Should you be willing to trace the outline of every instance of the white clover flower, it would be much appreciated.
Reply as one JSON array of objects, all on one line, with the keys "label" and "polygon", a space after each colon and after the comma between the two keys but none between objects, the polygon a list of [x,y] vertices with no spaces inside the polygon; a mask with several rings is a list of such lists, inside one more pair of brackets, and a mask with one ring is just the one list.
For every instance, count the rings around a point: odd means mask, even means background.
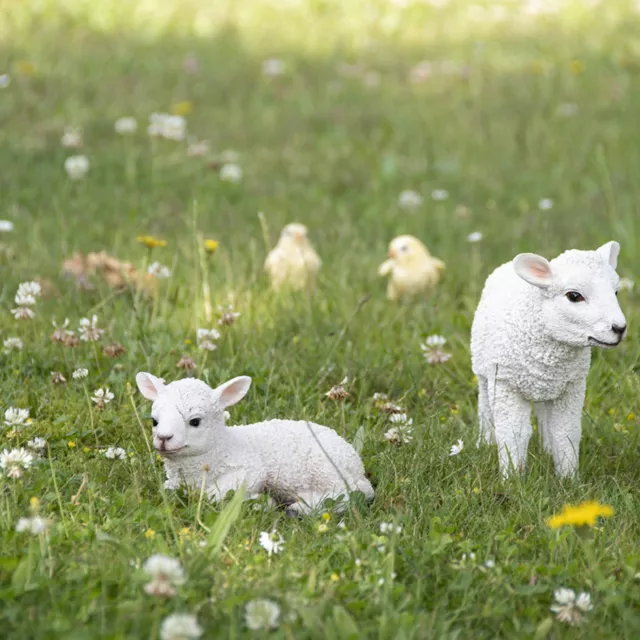
[{"label": "white clover flower", "polygon": [[23,347],[23,343],[21,339],[16,337],[10,337],[3,340],[3,348],[5,353],[9,353],[10,351],[15,350],[20,351]]},{"label": "white clover flower", "polygon": [[274,529],[270,533],[264,531],[260,533],[259,541],[261,546],[266,550],[269,556],[280,553],[284,546],[284,541],[281,535]]},{"label": "white clover flower", "polygon": [[186,122],[185,118],[179,115],[172,115],[165,119],[163,127],[163,136],[167,139],[177,141],[185,140],[186,134]]},{"label": "white clover flower", "polygon": [[91,397],[92,401],[96,403],[99,408],[103,407],[114,399],[114,395],[108,387],[104,389],[100,388],[94,391],[94,395]]},{"label": "white clover flower", "polygon": [[431,196],[433,200],[438,201],[443,201],[447,199],[448,199],[449,195],[448,191],[443,189],[437,189],[432,191]]},{"label": "white clover flower", "polygon": [[267,60],[263,61],[262,68],[262,72],[264,76],[270,77],[274,77],[279,76],[283,74],[285,70],[285,65],[283,61],[279,59],[272,58]]},{"label": "white clover flower", "polygon": [[217,347],[214,342],[215,340],[219,339],[221,334],[215,329],[210,329],[199,328],[197,331],[197,338],[198,348],[202,350],[214,351]]},{"label": "white clover flower", "polygon": [[394,413],[389,415],[389,421],[397,425],[407,426],[411,426],[413,423],[413,419],[409,418],[405,413]]},{"label": "white clover flower", "polygon": [[167,279],[171,277],[171,271],[168,267],[163,265],[156,261],[149,265],[148,270],[148,274],[153,276],[159,279]]},{"label": "white clover flower", "polygon": [[590,594],[585,592],[580,593],[577,597],[573,589],[561,588],[554,591],[554,603],[549,609],[555,613],[558,620],[565,622],[571,625],[576,625],[582,621],[582,614],[587,612],[593,609]]},{"label": "white clover flower", "polygon": [[389,397],[388,394],[380,392],[375,392],[372,397],[373,402],[384,402],[388,401]]},{"label": "white clover flower", "polygon": [[393,427],[384,433],[384,438],[388,441],[393,444],[409,444],[413,438],[412,429],[401,426],[402,427]]},{"label": "white clover flower", "polygon": [[66,126],[61,141],[62,146],[69,148],[78,148],[82,146],[83,142],[83,135],[82,128],[70,126]]},{"label": "white clover flower", "polygon": [[32,306],[36,304],[36,299],[32,295],[17,293],[13,301],[18,305],[23,306]]},{"label": "white clover flower", "polygon": [[12,427],[21,426],[25,424],[29,417],[29,410],[10,407],[5,411],[4,416],[4,425]]},{"label": "white clover flower", "polygon": [[47,440],[43,438],[39,437],[35,437],[34,439],[27,442],[27,447],[39,453],[43,452],[46,448],[47,444]]},{"label": "white clover flower", "polygon": [[10,232],[14,230],[14,223],[8,220],[0,220],[0,232]]},{"label": "white clover flower", "polygon": [[138,126],[137,121],[134,117],[122,117],[117,119],[114,125],[114,129],[117,134],[123,135],[132,134],[136,132]]},{"label": "white clover flower", "polygon": [[382,522],[379,527],[380,531],[383,535],[390,534],[400,534],[402,531],[402,526],[392,523]]},{"label": "white clover flower", "polygon": [[620,290],[629,290],[629,291],[633,290],[634,286],[634,282],[631,278],[625,277],[621,278],[620,277],[619,286]]},{"label": "white clover flower", "polygon": [[445,345],[447,341],[443,336],[434,334],[427,337],[424,343],[425,346],[431,348],[437,347],[441,347]]},{"label": "white clover flower", "polygon": [[201,141],[194,139],[189,141],[187,149],[187,155],[190,157],[203,157],[207,155],[210,151],[209,142],[205,140]]},{"label": "white clover flower", "polygon": [[196,616],[185,613],[174,613],[165,618],[162,623],[160,629],[160,636],[161,640],[194,640],[201,637],[203,632],[198,623]]},{"label": "white clover flower", "polygon": [[20,306],[10,310],[16,320],[20,320],[33,319],[35,316],[35,312],[31,309],[25,306]]},{"label": "white clover flower", "polygon": [[72,374],[72,377],[77,380],[85,378],[88,376],[88,369],[84,368],[79,368],[75,370],[74,370]]},{"label": "white clover flower", "polygon": [[442,364],[447,362],[452,356],[452,354],[443,351],[439,349],[434,349],[424,353],[426,359],[429,364]]},{"label": "white clover flower", "polygon": [[0,75],[0,89],[4,89],[8,87],[11,83],[11,79],[10,75],[5,73]]},{"label": "white clover flower", "polygon": [[104,331],[97,326],[98,318],[94,313],[90,321],[88,318],[82,318],[79,322],[79,329],[80,339],[83,341],[99,341]]},{"label": "white clover flower", "polygon": [[30,296],[34,298],[38,298],[41,295],[42,291],[41,285],[35,281],[27,281],[19,284],[17,292],[17,296]]},{"label": "white clover flower", "polygon": [[36,536],[46,532],[48,524],[46,520],[39,516],[35,516],[27,518],[20,518],[16,524],[15,531],[19,533],[27,532],[34,536]]},{"label": "white clover flower", "polygon": [[553,202],[552,200],[548,198],[543,198],[545,199],[541,199],[538,203],[538,206],[540,210],[548,210],[552,208],[553,206]]},{"label": "white clover flower", "polygon": [[471,243],[476,243],[482,240],[483,236],[482,232],[477,231],[473,232],[467,236],[467,241]]},{"label": "white clover flower", "polygon": [[485,561],[484,565],[487,569],[491,569],[495,568],[496,564],[494,559],[493,559],[490,558]]},{"label": "white clover flower", "polygon": [[65,170],[70,178],[73,180],[83,179],[89,170],[90,164],[88,158],[83,155],[77,155],[75,156],[71,156],[66,159],[64,165]]},{"label": "white clover flower", "polygon": [[242,169],[239,164],[227,163],[222,166],[220,170],[219,175],[220,179],[227,182],[235,183],[239,183],[242,179],[243,174]]},{"label": "white clover flower", "polygon": [[241,314],[238,312],[234,311],[232,305],[229,305],[225,308],[221,306],[218,306],[218,310],[221,312],[221,316],[218,321],[218,325],[232,325],[235,321]]},{"label": "white clover flower", "polygon": [[125,449],[120,447],[111,447],[106,450],[104,454],[107,459],[115,460],[116,458],[121,460],[126,459],[127,454]]},{"label": "white clover flower", "polygon": [[275,629],[278,627],[280,614],[281,610],[279,605],[273,601],[268,599],[257,599],[249,602],[245,609],[245,619],[247,627],[251,630],[256,631],[263,629]]},{"label": "white clover flower", "polygon": [[4,449],[0,455],[0,468],[5,472],[8,477],[15,479],[21,477],[23,470],[29,469],[33,461],[33,455],[23,448],[10,450]]},{"label": "white clover flower", "polygon": [[415,191],[411,190],[403,190],[399,195],[398,200],[398,204],[401,208],[406,209],[413,209],[417,208],[422,205],[424,200],[422,196]]},{"label": "white clover flower", "polygon": [[143,567],[143,571],[148,574],[151,580],[144,588],[146,594],[168,597],[174,596],[177,592],[175,587],[186,583],[186,576],[183,568],[179,560],[175,558],[161,554],[154,554],[147,559]]},{"label": "white clover flower", "polygon": [[456,455],[460,454],[463,449],[464,445],[463,441],[460,438],[455,444],[451,446],[449,456],[456,456]]}]

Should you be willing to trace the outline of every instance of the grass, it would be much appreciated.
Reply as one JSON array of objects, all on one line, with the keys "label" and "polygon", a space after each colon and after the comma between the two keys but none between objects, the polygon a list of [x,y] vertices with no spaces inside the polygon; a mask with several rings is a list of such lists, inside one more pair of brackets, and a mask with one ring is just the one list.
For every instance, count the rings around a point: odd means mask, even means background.
[{"label": "grass", "polygon": [[[15,231],[2,235],[0,338],[21,337],[24,349],[0,355],[0,408],[27,407],[34,421],[14,433],[0,432],[0,448],[13,448],[38,435],[49,440],[48,452],[19,479],[0,478],[0,635],[4,638],[157,638],[161,621],[172,611],[195,613],[207,637],[247,637],[243,608],[253,598],[271,597],[283,610],[273,638],[635,638],[640,635],[639,466],[638,293],[626,291],[619,295],[631,329],[630,339],[615,352],[594,352],[586,402],[579,479],[558,481],[536,438],[532,439],[526,476],[502,482],[494,450],[474,448],[476,392],[469,359],[469,328],[484,280],[493,268],[524,250],[551,257],[568,247],[594,248],[613,238],[622,243],[619,273],[630,278],[640,271],[638,102],[639,24],[632,3],[563,4],[559,11],[527,16],[512,2],[500,13],[452,2],[439,9],[427,3],[339,2],[247,2],[76,0],[22,3],[0,2],[0,57],[13,82],[0,92],[1,218],[14,221]],[[334,427],[349,440],[364,426],[363,458],[378,491],[373,507],[349,513],[340,529],[336,517],[292,520],[262,503],[225,507],[200,504],[198,493],[164,492],[161,466],[148,449],[149,406],[132,386],[136,371],[147,370],[171,380],[184,374],[175,364],[183,354],[197,359],[199,376],[214,384],[243,373],[254,378],[248,398],[232,410],[232,424],[279,416],[305,418]],[[418,235],[447,265],[444,280],[431,300],[401,307],[387,303],[376,271],[390,238],[403,232]],[[325,263],[314,296],[273,296],[261,270],[267,249],[258,212],[263,212],[268,246],[288,221],[303,221]],[[153,259],[171,266],[174,274],[151,296],[116,294],[103,283],[86,293],[59,273],[70,254],[104,249],[143,268]],[[186,157],[185,144],[147,138],[146,117],[182,101],[192,102],[188,131],[211,142],[212,153],[236,149],[245,175],[239,185],[222,182],[208,160]],[[189,578],[174,599],[162,600],[146,595],[140,566],[154,552],[179,557]],[[573,529],[549,530],[544,521],[566,504],[592,498],[613,506],[616,513],[583,539]],[[205,325],[201,284],[208,280],[214,305],[231,303],[243,315],[223,333],[215,353],[197,351],[194,330]],[[105,331],[101,344],[68,349],[49,340],[51,318],[71,318],[71,327],[94,312]],[[387,392],[415,420],[412,443],[391,447],[382,436],[389,426],[370,400],[374,392]],[[563,586],[591,593],[594,609],[576,630],[552,618],[553,590]],[[60,137],[65,125],[82,126],[90,171],[80,182],[67,179]],[[18,322],[9,314],[19,282],[46,278],[52,290],[37,303],[35,320]],[[418,344],[433,332],[446,336],[453,358],[443,365],[426,365]],[[52,525],[46,537],[14,532],[17,519],[28,515],[32,496]],[[282,553],[268,557],[257,539],[275,526],[286,541]],[[342,407],[328,401],[323,394],[347,374],[351,396]],[[115,135],[112,123],[123,114],[137,117],[140,130],[130,138]],[[442,63],[424,83],[409,82],[411,68],[424,59]],[[398,208],[398,194],[406,188],[421,192],[426,202],[413,212]],[[279,78],[263,78],[261,63],[272,56],[284,60],[287,72]],[[108,386],[116,395],[102,412],[88,399],[94,389]],[[138,234],[155,234],[169,243],[149,253],[135,241]],[[219,239],[219,252],[202,261],[200,240]],[[104,356],[101,347],[117,340],[127,351],[115,360]],[[185,73],[182,59],[192,51],[200,64],[198,74]],[[125,447],[127,460],[106,460],[107,446]],[[403,531],[381,538],[380,523],[395,522]],[[460,456],[448,457],[449,447],[460,438],[466,444]],[[82,365],[90,370],[85,381],[72,380],[71,372]],[[338,70],[345,62],[363,69],[350,77]],[[69,382],[53,386],[49,372],[61,371]],[[429,194],[445,188],[449,198],[436,202]],[[466,236],[481,230],[483,241],[469,245]],[[543,198],[553,199],[552,209],[538,208]]]}]

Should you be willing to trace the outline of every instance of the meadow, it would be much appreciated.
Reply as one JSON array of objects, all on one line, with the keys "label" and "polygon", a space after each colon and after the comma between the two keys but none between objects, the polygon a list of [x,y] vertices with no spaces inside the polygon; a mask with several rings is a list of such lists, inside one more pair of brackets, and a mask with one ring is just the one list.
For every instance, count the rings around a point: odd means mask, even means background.
[{"label": "meadow", "polygon": [[[0,0],[0,425],[0,452],[25,448],[31,460],[5,467],[0,478],[0,638],[7,639],[241,638],[246,637],[354,639],[639,638],[640,634],[639,293],[632,285],[640,270],[640,127],[640,8],[632,2],[516,2],[276,0],[102,0]],[[551,258],[568,248],[593,249],[614,238],[622,245],[617,271],[627,282],[619,297],[630,335],[616,351],[594,351],[585,405],[579,476],[560,481],[534,433],[524,476],[502,480],[495,449],[477,448],[476,387],[470,364],[469,333],[484,280],[494,268],[526,250]],[[377,496],[371,506],[294,520],[263,500],[210,505],[196,492],[164,490],[162,465],[150,447],[150,406],[134,386],[140,370],[171,380],[194,374],[214,385],[243,373],[254,379],[247,399],[231,409],[230,425],[274,417],[302,418],[333,427],[350,442],[357,438]],[[394,235],[415,234],[447,265],[441,283],[429,300],[392,305],[376,272]],[[323,264],[314,294],[273,294],[261,266],[285,223],[303,222]],[[589,500],[612,506],[613,514],[592,527],[552,529],[546,521],[564,507]],[[174,588],[159,596],[147,560],[158,553],[174,558]],[[591,607],[574,608],[569,622],[551,610],[562,587],[589,594]],[[103,251],[129,265],[126,278],[88,264],[85,254]],[[400,441],[384,437],[394,426],[376,393],[403,408],[407,418]],[[420,344],[433,334],[445,337],[446,362],[428,363]],[[215,351],[203,348],[197,330],[219,330]],[[176,113],[170,132],[149,121],[153,113]],[[325,395],[346,377],[343,402]],[[14,301],[20,283],[36,281],[39,287],[24,287],[22,303]]]}]

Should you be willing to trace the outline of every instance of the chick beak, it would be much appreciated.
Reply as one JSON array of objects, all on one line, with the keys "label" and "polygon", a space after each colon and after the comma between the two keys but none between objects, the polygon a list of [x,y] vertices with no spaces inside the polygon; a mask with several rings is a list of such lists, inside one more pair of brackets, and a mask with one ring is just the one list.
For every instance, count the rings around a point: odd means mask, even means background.
[{"label": "chick beak", "polygon": [[395,259],[397,258],[397,254],[395,249],[394,248],[390,248],[388,251],[388,257],[391,259]]},{"label": "chick beak", "polygon": [[295,234],[294,232],[294,237],[297,243],[303,243],[305,238],[305,234],[302,232],[296,232]]}]

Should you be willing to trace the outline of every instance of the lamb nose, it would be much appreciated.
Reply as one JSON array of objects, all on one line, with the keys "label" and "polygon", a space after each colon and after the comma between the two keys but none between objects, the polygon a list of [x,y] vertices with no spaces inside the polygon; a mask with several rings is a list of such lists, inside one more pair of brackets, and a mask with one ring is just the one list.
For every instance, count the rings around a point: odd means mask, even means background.
[{"label": "lamb nose", "polygon": [[617,325],[613,324],[615,325],[612,325],[612,331],[618,335],[622,335],[626,330],[626,325],[621,326]]},{"label": "lamb nose", "polygon": [[172,439],[173,437],[173,435],[168,435],[170,436],[158,436],[158,440],[159,439],[164,442]]}]

